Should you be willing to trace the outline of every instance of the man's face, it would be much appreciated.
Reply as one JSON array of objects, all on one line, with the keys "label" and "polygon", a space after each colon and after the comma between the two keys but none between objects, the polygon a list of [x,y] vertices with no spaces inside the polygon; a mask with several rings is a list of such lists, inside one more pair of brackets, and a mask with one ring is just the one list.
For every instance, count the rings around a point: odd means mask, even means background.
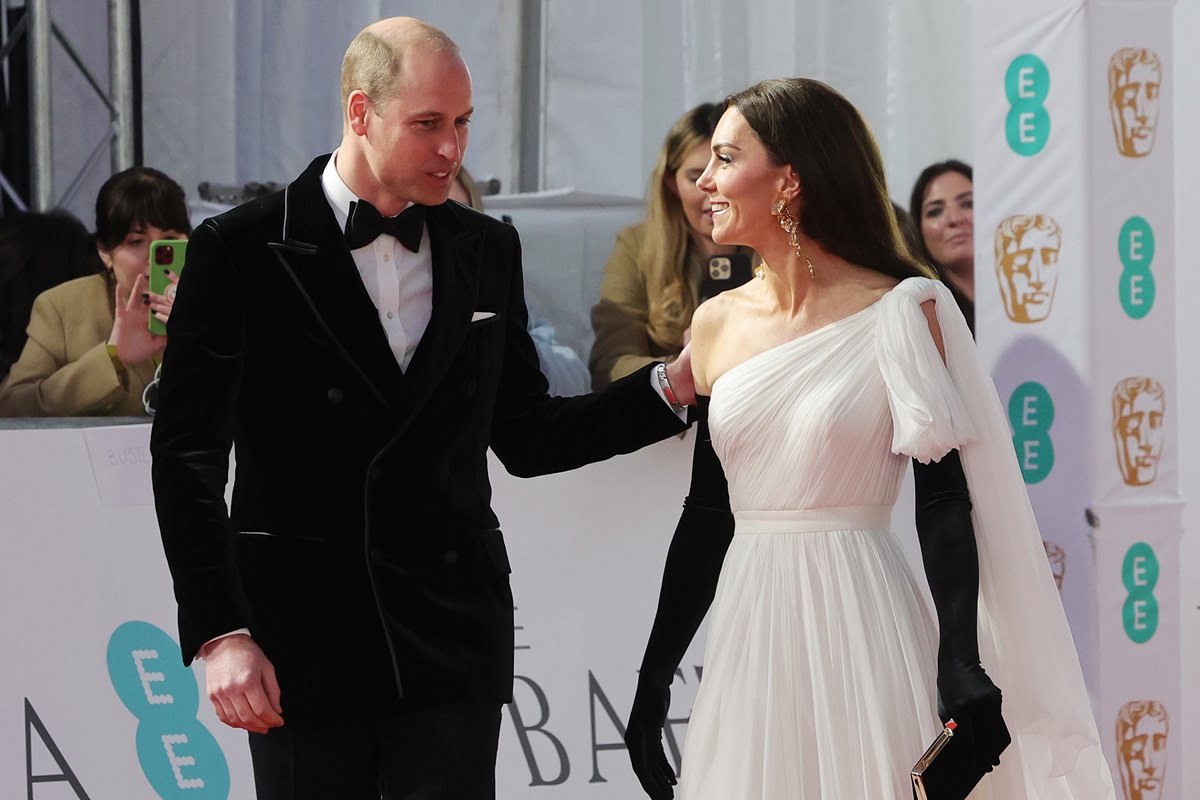
[{"label": "man's face", "polygon": [[1140,157],[1148,154],[1153,149],[1159,111],[1159,97],[1161,81],[1160,69],[1152,65],[1138,62],[1132,65],[1128,72],[1118,75],[1110,102],[1119,152],[1127,156]]},{"label": "man's face", "polygon": [[1119,761],[1122,783],[1127,800],[1160,800],[1163,792],[1163,780],[1166,764],[1167,728],[1165,719],[1144,715],[1135,721],[1134,727],[1125,730],[1119,745]]},{"label": "man's face", "polygon": [[1118,458],[1125,483],[1132,485],[1143,485],[1151,483],[1155,480],[1164,440],[1163,420],[1165,403],[1162,395],[1140,392],[1133,396],[1132,401],[1123,405],[1119,416],[1115,423],[1119,444]]},{"label": "man's face", "polygon": [[373,179],[376,197],[364,197],[377,205],[384,214],[396,213],[406,200],[425,205],[439,205],[447,200],[467,146],[469,121],[473,111],[470,75],[461,56],[446,51],[434,52],[411,49],[405,53],[392,95],[383,102],[382,114],[377,115],[375,105],[369,102],[364,119],[366,130],[363,148]]},{"label": "man's face", "polygon": [[997,265],[997,276],[1006,311],[1010,319],[1017,322],[1037,322],[1045,319],[1050,313],[1057,281],[1060,239],[1057,233],[1036,228],[1029,228],[1023,231],[1017,231],[1015,236],[1005,243],[1004,253]]}]

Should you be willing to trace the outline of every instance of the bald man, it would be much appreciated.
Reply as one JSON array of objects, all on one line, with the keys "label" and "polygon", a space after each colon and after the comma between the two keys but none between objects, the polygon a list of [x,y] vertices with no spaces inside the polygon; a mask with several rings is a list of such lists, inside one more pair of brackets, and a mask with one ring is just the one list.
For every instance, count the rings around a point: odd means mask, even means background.
[{"label": "bald man", "polygon": [[[639,448],[685,428],[679,401],[691,395],[690,368],[684,359],[661,372],[652,365],[596,396],[550,398],[526,325],[518,239],[513,228],[447,199],[466,148],[472,109],[471,76],[457,47],[444,33],[416,19],[393,17],[368,26],[348,47],[342,69],[343,140],[334,154],[318,157],[286,190],[208,220],[195,231],[172,315],[152,439],[156,507],[179,608],[180,637],[185,659],[205,658],[208,694],[220,720],[249,733],[259,799],[492,798],[501,705],[512,698],[513,608],[505,543],[490,502],[486,451],[490,446],[510,472],[523,477],[563,470]],[[237,462],[231,505],[223,502],[231,445]]]}]

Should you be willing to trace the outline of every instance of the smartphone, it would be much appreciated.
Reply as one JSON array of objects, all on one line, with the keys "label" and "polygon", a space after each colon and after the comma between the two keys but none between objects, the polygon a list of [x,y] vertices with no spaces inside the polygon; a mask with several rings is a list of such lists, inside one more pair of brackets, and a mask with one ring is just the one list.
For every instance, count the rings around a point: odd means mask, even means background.
[{"label": "smartphone", "polygon": [[727,255],[713,256],[708,260],[699,291],[699,301],[703,302],[725,290],[739,286],[749,281],[753,274],[750,254],[736,253]]},{"label": "smartphone", "polygon": [[[149,288],[152,293],[164,295],[171,284],[165,270],[169,270],[178,277],[184,268],[187,240],[155,240],[150,243],[150,257]],[[150,312],[148,326],[150,333],[158,335],[166,335],[166,326]]]}]

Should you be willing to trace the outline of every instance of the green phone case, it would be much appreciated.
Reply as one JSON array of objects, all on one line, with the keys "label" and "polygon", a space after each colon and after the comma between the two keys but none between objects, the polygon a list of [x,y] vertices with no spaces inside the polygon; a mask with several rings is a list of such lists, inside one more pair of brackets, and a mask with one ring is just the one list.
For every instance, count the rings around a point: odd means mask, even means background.
[{"label": "green phone case", "polygon": [[[149,246],[150,257],[149,288],[152,293],[163,295],[171,284],[165,270],[169,270],[178,277],[184,268],[187,240],[153,240]],[[148,329],[152,334],[166,335],[166,325],[149,313]]]}]

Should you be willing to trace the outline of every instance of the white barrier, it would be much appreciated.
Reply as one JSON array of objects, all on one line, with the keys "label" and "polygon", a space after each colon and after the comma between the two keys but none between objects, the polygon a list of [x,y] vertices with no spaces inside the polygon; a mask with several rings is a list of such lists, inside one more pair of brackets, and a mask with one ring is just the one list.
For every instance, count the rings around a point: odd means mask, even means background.
[{"label": "white barrier", "polygon": [[[84,429],[0,430],[0,603],[5,657],[0,678],[0,797],[249,800],[253,792],[245,735],[219,724],[202,692],[203,674],[180,667],[170,580],[157,532],[149,488],[148,424]],[[498,772],[500,800],[527,798],[632,798],[640,792],[620,741],[644,644],[652,618],[663,559],[685,493],[692,441],[670,439],[643,452],[570,473],[531,480],[512,479],[493,461],[496,502],[514,566],[513,585],[517,606],[515,703],[504,714]],[[676,695],[672,717],[687,717],[701,650],[697,644],[686,660],[687,684]]]},{"label": "white barrier", "polygon": [[[202,693],[202,674],[179,667],[169,575],[157,533],[149,489],[148,425],[0,431],[0,635],[5,646],[0,676],[0,797],[174,800],[251,800],[253,793],[245,736],[218,723]],[[620,739],[653,614],[662,564],[686,488],[692,441],[689,433],[637,453],[561,475],[525,480],[511,478],[492,461],[495,502],[514,567],[513,584],[517,607],[515,703],[504,711],[498,765],[499,800],[626,800],[642,797]],[[668,751],[676,763],[698,677],[702,644],[698,639],[688,653],[674,691]],[[912,519],[908,487],[893,517],[899,527]],[[1195,653],[1184,652],[1182,663],[1195,663]]]}]

